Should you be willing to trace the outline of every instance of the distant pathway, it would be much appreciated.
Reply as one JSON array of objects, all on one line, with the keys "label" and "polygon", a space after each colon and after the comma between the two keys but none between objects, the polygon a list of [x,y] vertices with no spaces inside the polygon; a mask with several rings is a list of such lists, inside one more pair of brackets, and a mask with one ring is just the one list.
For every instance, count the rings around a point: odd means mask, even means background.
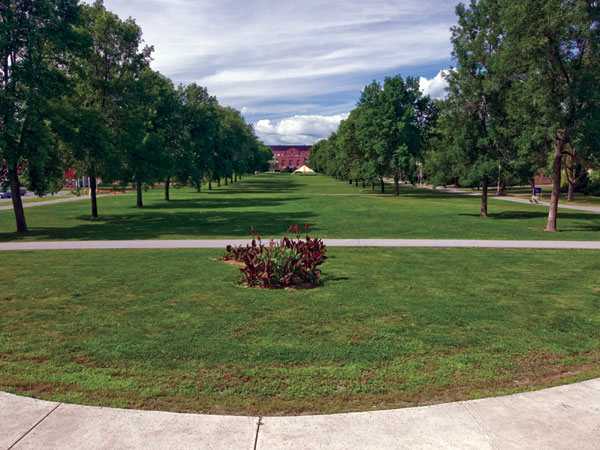
[{"label": "distant pathway", "polygon": [[[452,188],[434,188],[430,186],[418,185],[417,188],[428,189],[443,192],[468,196],[481,197],[481,193],[465,191]],[[559,208],[575,210],[579,210],[591,212],[600,213],[600,206],[589,206],[565,204],[566,203],[559,203]],[[531,204],[528,199],[515,197],[505,196],[489,195],[488,198],[490,199],[514,202],[516,203]],[[536,205],[546,206],[550,206],[550,202],[539,201]],[[401,186],[414,188],[413,184],[404,183],[400,183]]]},{"label": "distant pathway", "polygon": [[[525,249],[573,249],[600,250],[600,241],[548,241],[514,240],[461,240],[439,239],[322,239],[328,247],[385,247],[408,248],[482,248]],[[73,250],[96,249],[224,249],[228,244],[235,245],[245,245],[251,242],[246,239],[225,239],[223,240],[117,240],[95,241],[49,241],[0,243],[0,251],[43,250]]]},{"label": "distant pathway", "polygon": [[[46,205],[66,202],[77,201],[81,200],[90,199],[90,196],[84,195],[80,196],[75,196],[67,198],[56,199],[52,200],[43,201],[27,203],[23,203],[23,207],[26,208]],[[0,211],[7,210],[12,210],[13,208],[12,201],[9,206],[0,206]],[[96,196],[98,198],[103,197],[112,194],[101,194]]]}]

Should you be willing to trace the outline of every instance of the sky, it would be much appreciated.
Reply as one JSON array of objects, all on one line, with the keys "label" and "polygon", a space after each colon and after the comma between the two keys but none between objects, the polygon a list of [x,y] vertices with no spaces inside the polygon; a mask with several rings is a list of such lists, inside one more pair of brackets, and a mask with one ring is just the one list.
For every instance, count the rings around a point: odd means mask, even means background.
[{"label": "sky", "polygon": [[425,94],[438,99],[444,95],[445,82],[441,72],[451,67],[450,27],[456,23],[454,0],[215,0],[104,0],[105,7],[125,19],[131,16],[142,29],[145,43],[154,46],[152,67],[171,79],[176,85],[195,82],[207,88],[210,94],[216,96],[220,104],[240,110],[248,122],[253,124],[258,137],[266,144],[311,144],[330,135],[355,106],[363,87],[373,80],[383,81],[386,76],[402,75],[419,78]]}]

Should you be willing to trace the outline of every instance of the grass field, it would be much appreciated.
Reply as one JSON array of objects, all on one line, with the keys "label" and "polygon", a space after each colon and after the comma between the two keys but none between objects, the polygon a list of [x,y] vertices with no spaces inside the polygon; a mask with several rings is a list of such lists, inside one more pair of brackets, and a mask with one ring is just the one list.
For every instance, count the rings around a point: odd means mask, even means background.
[{"label": "grass field", "polygon": [[100,218],[91,220],[89,200],[29,208],[26,212],[30,233],[22,235],[16,235],[13,211],[0,211],[0,241],[27,240],[44,240],[241,238],[248,237],[251,225],[266,237],[279,237],[292,224],[310,223],[312,233],[324,238],[400,238],[597,240],[600,229],[600,214],[566,210],[559,212],[558,233],[544,233],[548,207],[513,203],[490,199],[488,219],[479,218],[480,199],[422,189],[402,188],[400,197],[391,196],[392,186],[387,187],[388,193],[384,195],[323,176],[302,177],[285,174],[265,174],[247,178],[236,184],[198,193],[190,189],[172,189],[172,202],[164,202],[162,189],[150,190],[144,194],[144,209],[135,208],[135,193],[98,198]]},{"label": "grass field", "polygon": [[185,411],[248,414],[278,414],[364,410],[424,404],[516,392],[600,376],[600,269],[597,252],[463,249],[358,249],[329,249],[329,258],[323,266],[324,284],[316,289],[299,291],[255,290],[236,286],[237,268],[215,260],[221,252],[212,250],[142,250],[2,253],[5,261],[0,299],[0,390],[60,401],[109,406]]}]

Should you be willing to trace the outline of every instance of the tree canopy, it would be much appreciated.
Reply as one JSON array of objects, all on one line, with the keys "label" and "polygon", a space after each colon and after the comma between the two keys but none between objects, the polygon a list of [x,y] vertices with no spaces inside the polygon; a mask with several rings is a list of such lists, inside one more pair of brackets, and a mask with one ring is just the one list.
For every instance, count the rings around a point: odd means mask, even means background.
[{"label": "tree canopy", "polygon": [[135,184],[137,192],[137,206],[142,207],[142,187],[161,181],[166,183],[166,200],[171,182],[191,185],[199,189],[203,183],[265,169],[271,157],[270,151],[260,144],[252,128],[237,110],[220,106],[216,98],[208,94],[206,88],[192,84],[175,88],[170,80],[149,67],[153,47],[144,45],[141,28],[130,18],[123,20],[106,9],[102,1],[79,5],[77,0],[16,0],[0,3],[0,157],[3,187],[10,185],[18,232],[28,231],[19,188],[23,182],[37,194],[42,195],[56,188],[68,166],[78,174],[89,176],[93,218],[98,216],[96,194],[98,178],[104,183],[116,181]]}]

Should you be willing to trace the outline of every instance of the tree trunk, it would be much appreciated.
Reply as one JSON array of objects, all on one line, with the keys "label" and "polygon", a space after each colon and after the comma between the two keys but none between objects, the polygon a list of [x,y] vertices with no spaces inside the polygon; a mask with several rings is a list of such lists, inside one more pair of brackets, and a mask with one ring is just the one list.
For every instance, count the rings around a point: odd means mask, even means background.
[{"label": "tree trunk", "polygon": [[170,176],[167,176],[165,183],[165,200],[168,201],[170,200]]},{"label": "tree trunk", "polygon": [[365,186],[366,188],[365,181],[363,178],[362,183],[362,187],[364,190]]},{"label": "tree trunk", "polygon": [[500,177],[501,168],[502,166],[500,165],[498,169],[497,187],[496,195],[498,196],[502,195],[501,192],[501,175]]},{"label": "tree trunk", "polygon": [[374,182],[371,182],[371,190],[374,191],[374,186],[375,186]]},{"label": "tree trunk", "polygon": [[229,177],[225,176],[224,181],[225,186],[229,185],[228,184],[228,178]]},{"label": "tree trunk", "polygon": [[482,189],[481,213],[481,217],[488,217],[488,207],[487,209],[488,203],[488,180],[484,178]]},{"label": "tree trunk", "polygon": [[398,170],[394,170],[394,196],[399,196],[399,174]]},{"label": "tree trunk", "polygon": [[234,179],[237,184],[238,179],[237,175],[236,173]]},{"label": "tree trunk", "polygon": [[353,181],[352,183],[352,179],[349,179],[349,184],[352,185]]},{"label": "tree trunk", "polygon": [[136,177],[136,185],[137,201],[136,206],[139,208],[143,207],[142,196],[142,184],[138,177]]},{"label": "tree trunk", "polygon": [[359,182],[357,177],[355,180],[355,187],[358,187],[358,182]]},{"label": "tree trunk", "polygon": [[212,183],[210,180],[208,183],[208,189],[211,190],[212,190]]},{"label": "tree trunk", "polygon": [[548,216],[547,225],[544,231],[553,232],[557,232],[557,213],[561,181],[562,163],[564,144],[563,138],[557,138],[554,143],[555,147],[553,166],[553,180],[552,191]]},{"label": "tree trunk", "polygon": [[18,233],[24,233],[28,231],[28,229],[25,218],[23,205],[20,193],[20,184],[18,174],[18,168],[16,162],[9,171],[9,175],[11,184],[11,195],[13,207],[14,212],[16,220],[17,230]]},{"label": "tree trunk", "polygon": [[201,193],[201,186],[202,185],[198,186],[196,191],[197,193]]},{"label": "tree trunk", "polygon": [[380,179],[381,185],[381,193],[384,194],[385,192],[385,187],[383,178]]},{"label": "tree trunk", "polygon": [[219,176],[217,179],[217,187],[221,187],[221,179]]},{"label": "tree trunk", "polygon": [[572,202],[575,200],[574,195],[574,184],[568,176],[568,196],[567,200],[568,202]]},{"label": "tree trunk", "polygon": [[233,184],[234,182],[233,175],[230,175],[230,183]]},{"label": "tree trunk", "polygon": [[90,186],[91,203],[92,209],[92,217],[94,218],[98,218],[97,197],[96,193],[97,187],[97,181],[95,175],[95,171],[94,174],[93,174],[89,176]]}]

